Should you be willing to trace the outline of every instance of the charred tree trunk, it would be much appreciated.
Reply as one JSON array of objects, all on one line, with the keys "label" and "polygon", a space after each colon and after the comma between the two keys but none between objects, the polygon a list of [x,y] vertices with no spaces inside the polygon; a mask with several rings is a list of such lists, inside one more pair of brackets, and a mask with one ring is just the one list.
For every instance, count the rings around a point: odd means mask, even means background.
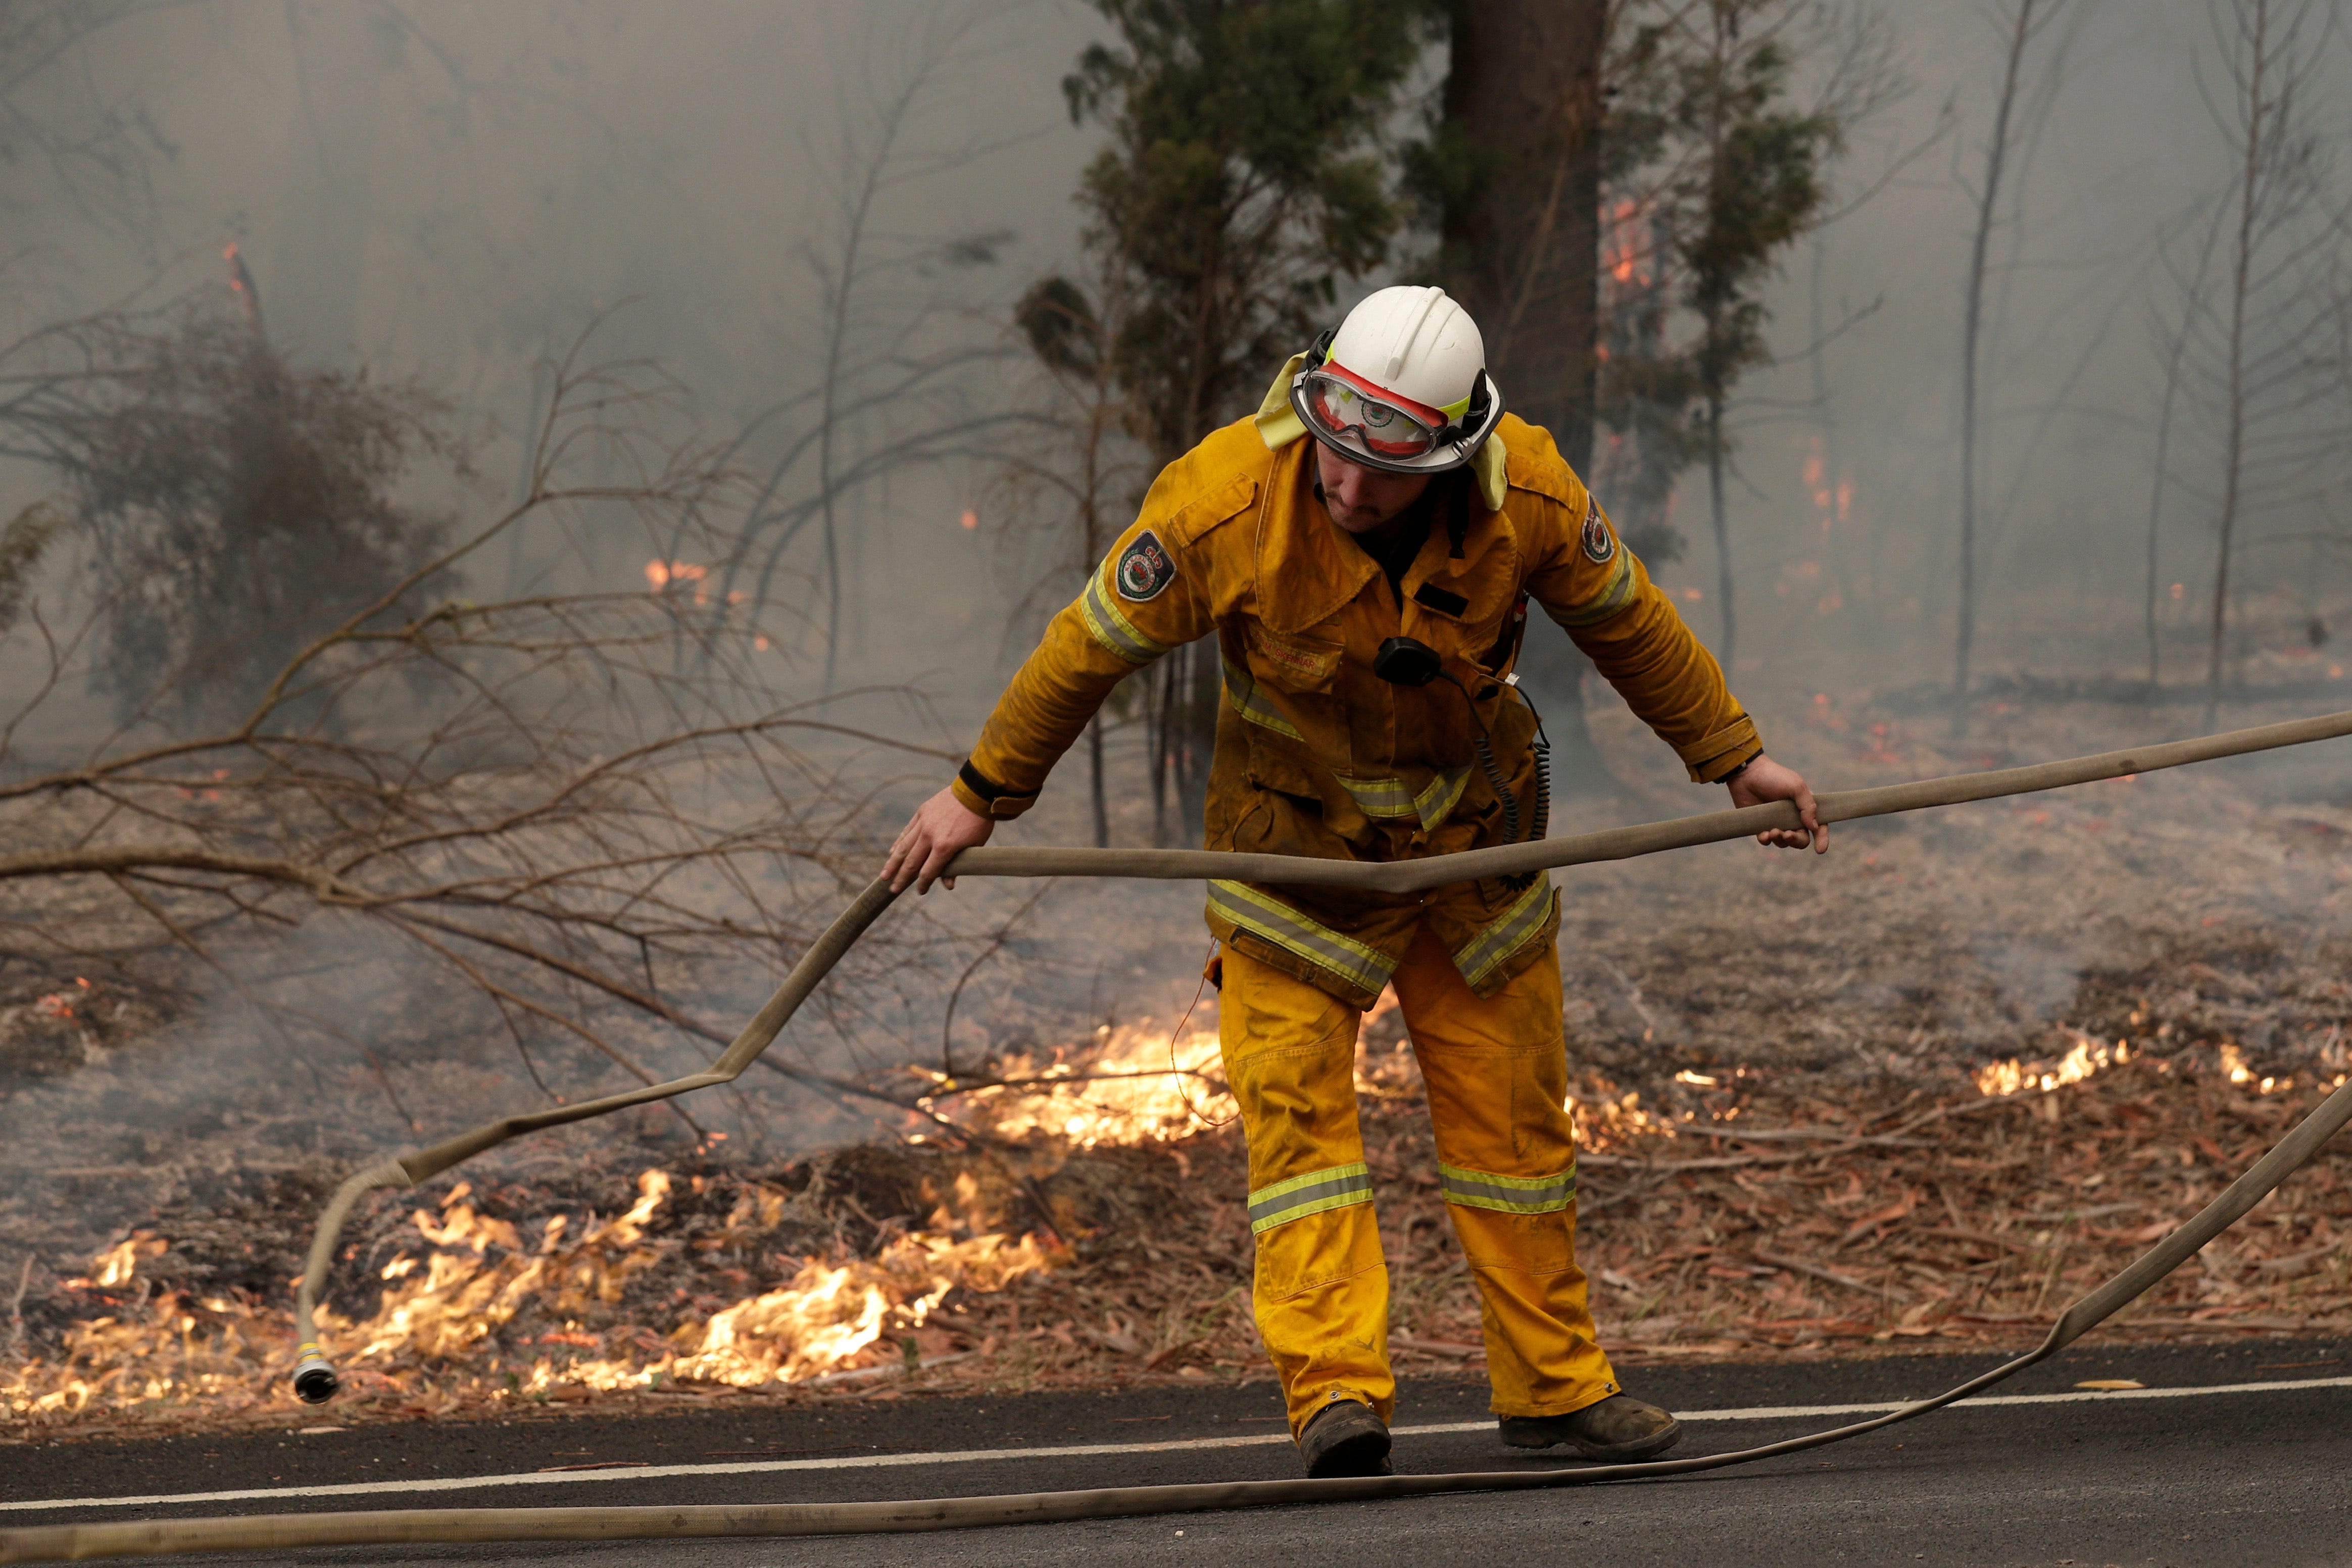
[{"label": "charred tree trunk", "polygon": [[2231,574],[2246,465],[2247,426],[2246,349],[2248,302],[2253,289],[2265,192],[2263,174],[2276,111],[2266,95],[2270,12],[2259,0],[2251,7],[2250,63],[2242,93],[2246,106],[2236,228],[2232,245],[2225,366],[2224,449],[2210,625],[2204,728],[2210,732],[2217,723],[2223,671]]},{"label": "charred tree trunk", "polygon": [[1477,321],[1486,338],[1489,363],[1515,412],[1550,431],[1572,468],[1587,468],[1592,447],[1598,297],[1600,85],[1607,8],[1605,0],[1456,0],[1444,111],[1474,149],[1475,174],[1466,190],[1448,193],[1442,233],[1454,270],[1451,288]]},{"label": "charred tree trunk", "polygon": [[1736,584],[1728,531],[1723,426],[1725,401],[1720,390],[1709,393],[1704,416],[1707,452],[1711,530],[1717,558],[1720,637],[1719,657],[1727,668],[1734,663],[1737,638]]},{"label": "charred tree trunk", "polygon": [[1095,844],[1097,848],[1108,847],[1109,835],[1104,773],[1104,740],[1102,716],[1098,710],[1088,726],[1090,792]]},{"label": "charred tree trunk", "polygon": [[2026,47],[2032,35],[2035,0],[2018,0],[1990,141],[1989,144],[1966,284],[1963,327],[1958,604],[1953,694],[1956,734],[1965,730],[1978,601],[1978,524],[1975,487],[1977,473],[1983,295],[1990,239],[2009,147],[2011,121]]},{"label": "charred tree trunk", "polygon": [[[1599,299],[1601,80],[1609,8],[1606,0],[1454,0],[1444,108],[1449,126],[1470,143],[1472,178],[1445,195],[1443,230],[1449,289],[1472,313],[1485,336],[1489,364],[1511,410],[1551,433],[1564,458],[1580,475],[1589,471],[1593,444]],[[1522,653],[1522,677],[1540,692],[1555,751],[1556,785],[1563,795],[1616,792],[1586,723],[1583,687],[1591,664],[1564,638],[1538,634]]]}]

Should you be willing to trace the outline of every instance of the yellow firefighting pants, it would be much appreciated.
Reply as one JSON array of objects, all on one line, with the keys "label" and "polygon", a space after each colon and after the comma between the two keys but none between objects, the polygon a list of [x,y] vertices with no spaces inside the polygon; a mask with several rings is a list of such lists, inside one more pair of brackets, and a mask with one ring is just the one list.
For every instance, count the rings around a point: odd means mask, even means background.
[{"label": "yellow firefighting pants", "polygon": [[[1574,1131],[1567,1110],[1561,989],[1557,962],[1549,957],[1529,966],[1490,1000],[1470,991],[1444,947],[1423,927],[1391,978],[1425,1083],[1444,1198],[1481,1298],[1495,1412],[1513,1415],[1566,1415],[1620,1391],[1588,1311],[1586,1278],[1576,1263]],[[1227,948],[1222,957],[1221,1055],[1246,1130],[1255,1250],[1255,1321],[1284,1386],[1294,1435],[1328,1401],[1356,1398],[1390,1420],[1396,1393],[1387,1349],[1391,1292],[1360,1132],[1353,1075],[1360,1012],[1283,972]]]}]

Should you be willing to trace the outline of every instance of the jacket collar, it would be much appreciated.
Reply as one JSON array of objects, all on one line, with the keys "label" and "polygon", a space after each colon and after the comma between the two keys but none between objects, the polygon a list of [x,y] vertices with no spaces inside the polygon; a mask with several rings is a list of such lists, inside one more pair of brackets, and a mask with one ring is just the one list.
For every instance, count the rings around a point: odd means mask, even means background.
[{"label": "jacket collar", "polygon": [[1301,439],[1288,444],[1274,455],[1274,469],[1261,496],[1256,563],[1258,617],[1273,633],[1289,635],[1325,620],[1355,597],[1381,569],[1367,552],[1336,537],[1339,531],[1313,491],[1312,441]]},{"label": "jacket collar", "polygon": [[[1255,567],[1258,620],[1276,635],[1290,636],[1322,622],[1355,598],[1381,570],[1369,552],[1344,540],[1313,491],[1312,441],[1300,440],[1275,452],[1272,470],[1260,495]],[[1428,535],[1405,576],[1403,593],[1407,598],[1423,582],[1470,578],[1505,531],[1501,514],[1473,506],[1462,561],[1453,561],[1444,517],[1433,517]]]}]

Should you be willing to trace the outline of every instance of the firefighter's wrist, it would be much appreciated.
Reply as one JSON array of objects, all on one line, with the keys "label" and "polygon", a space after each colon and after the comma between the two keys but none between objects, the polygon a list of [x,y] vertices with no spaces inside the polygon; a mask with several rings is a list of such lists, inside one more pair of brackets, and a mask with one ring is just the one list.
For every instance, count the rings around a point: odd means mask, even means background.
[{"label": "firefighter's wrist", "polygon": [[1743,757],[1725,771],[1706,782],[1728,786],[1748,773],[1752,766],[1765,755],[1760,746],[1757,750]]},{"label": "firefighter's wrist", "polygon": [[955,800],[976,816],[992,820],[1006,820],[1020,816],[1035,803],[1036,793],[1017,794],[986,777],[967,760],[950,786]]}]

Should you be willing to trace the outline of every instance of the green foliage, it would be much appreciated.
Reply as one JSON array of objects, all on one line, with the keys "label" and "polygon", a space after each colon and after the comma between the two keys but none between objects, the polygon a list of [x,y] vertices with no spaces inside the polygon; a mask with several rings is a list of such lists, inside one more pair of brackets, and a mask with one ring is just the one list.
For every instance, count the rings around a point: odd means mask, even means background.
[{"label": "green foliage", "polygon": [[1697,40],[1663,25],[1642,30],[1629,51],[1625,92],[1612,118],[1610,159],[1622,179],[1664,161],[1674,166],[1656,196],[1687,305],[1701,317],[1706,331],[1689,353],[1695,395],[1719,402],[1745,370],[1770,360],[1760,287],[1773,275],[1787,247],[1818,219],[1828,195],[1824,166],[1843,150],[1843,126],[1832,113],[1799,111],[1786,102],[1793,57],[1778,37],[1744,47],[1738,43],[1743,22],[1788,6],[1774,0],[1716,0],[1717,29],[1714,38]]},{"label": "green foliage", "polygon": [[1090,378],[1099,369],[1102,329],[1094,305],[1079,284],[1056,275],[1041,280],[1028,290],[1015,307],[1014,321],[1041,363],[1057,374]]},{"label": "green foliage", "polygon": [[1136,290],[1112,348],[1119,384],[1131,401],[1136,434],[1164,461],[1253,405],[1266,375],[1333,315],[1340,283],[1380,266],[1407,210],[1391,178],[1387,132],[1406,79],[1433,35],[1439,10],[1431,0],[1096,0],[1118,38],[1088,47],[1064,85],[1073,120],[1104,124],[1111,142],[1087,170],[1077,198],[1090,216],[1085,240],[1100,258],[1116,259]]},{"label": "green foliage", "polygon": [[[1673,560],[1685,542],[1665,516],[1677,477],[1696,462],[1708,465],[1710,512],[1717,548],[1724,647],[1731,647],[1733,587],[1724,490],[1725,405],[1742,374],[1772,359],[1763,290],[1790,244],[1819,221],[1829,194],[1825,168],[1843,151],[1846,113],[1867,112],[1868,93],[1829,93],[1822,108],[1799,109],[1790,101],[1797,40],[1819,37],[1820,16],[1803,0],[1709,0],[1666,21],[1634,29],[1612,64],[1619,90],[1604,125],[1601,155],[1604,185],[1633,206],[1641,236],[1618,239],[1639,253],[1635,279],[1617,288],[1597,385],[1597,421],[1612,433],[1621,522],[1645,559]],[[1676,303],[1698,317],[1696,338],[1675,343],[1666,318]]]},{"label": "green foliage", "polygon": [[105,366],[78,414],[61,420],[51,462],[68,479],[80,525],[89,532],[106,620],[98,678],[125,720],[144,717],[188,725],[241,716],[286,662],[311,640],[374,604],[387,623],[412,616],[456,584],[449,572],[428,572],[399,592],[442,549],[446,523],[398,504],[393,491],[415,462],[426,457],[462,458],[443,433],[448,411],[424,393],[348,374],[297,372],[233,318],[194,308],[161,333],[118,322],[86,331],[89,354]]}]

